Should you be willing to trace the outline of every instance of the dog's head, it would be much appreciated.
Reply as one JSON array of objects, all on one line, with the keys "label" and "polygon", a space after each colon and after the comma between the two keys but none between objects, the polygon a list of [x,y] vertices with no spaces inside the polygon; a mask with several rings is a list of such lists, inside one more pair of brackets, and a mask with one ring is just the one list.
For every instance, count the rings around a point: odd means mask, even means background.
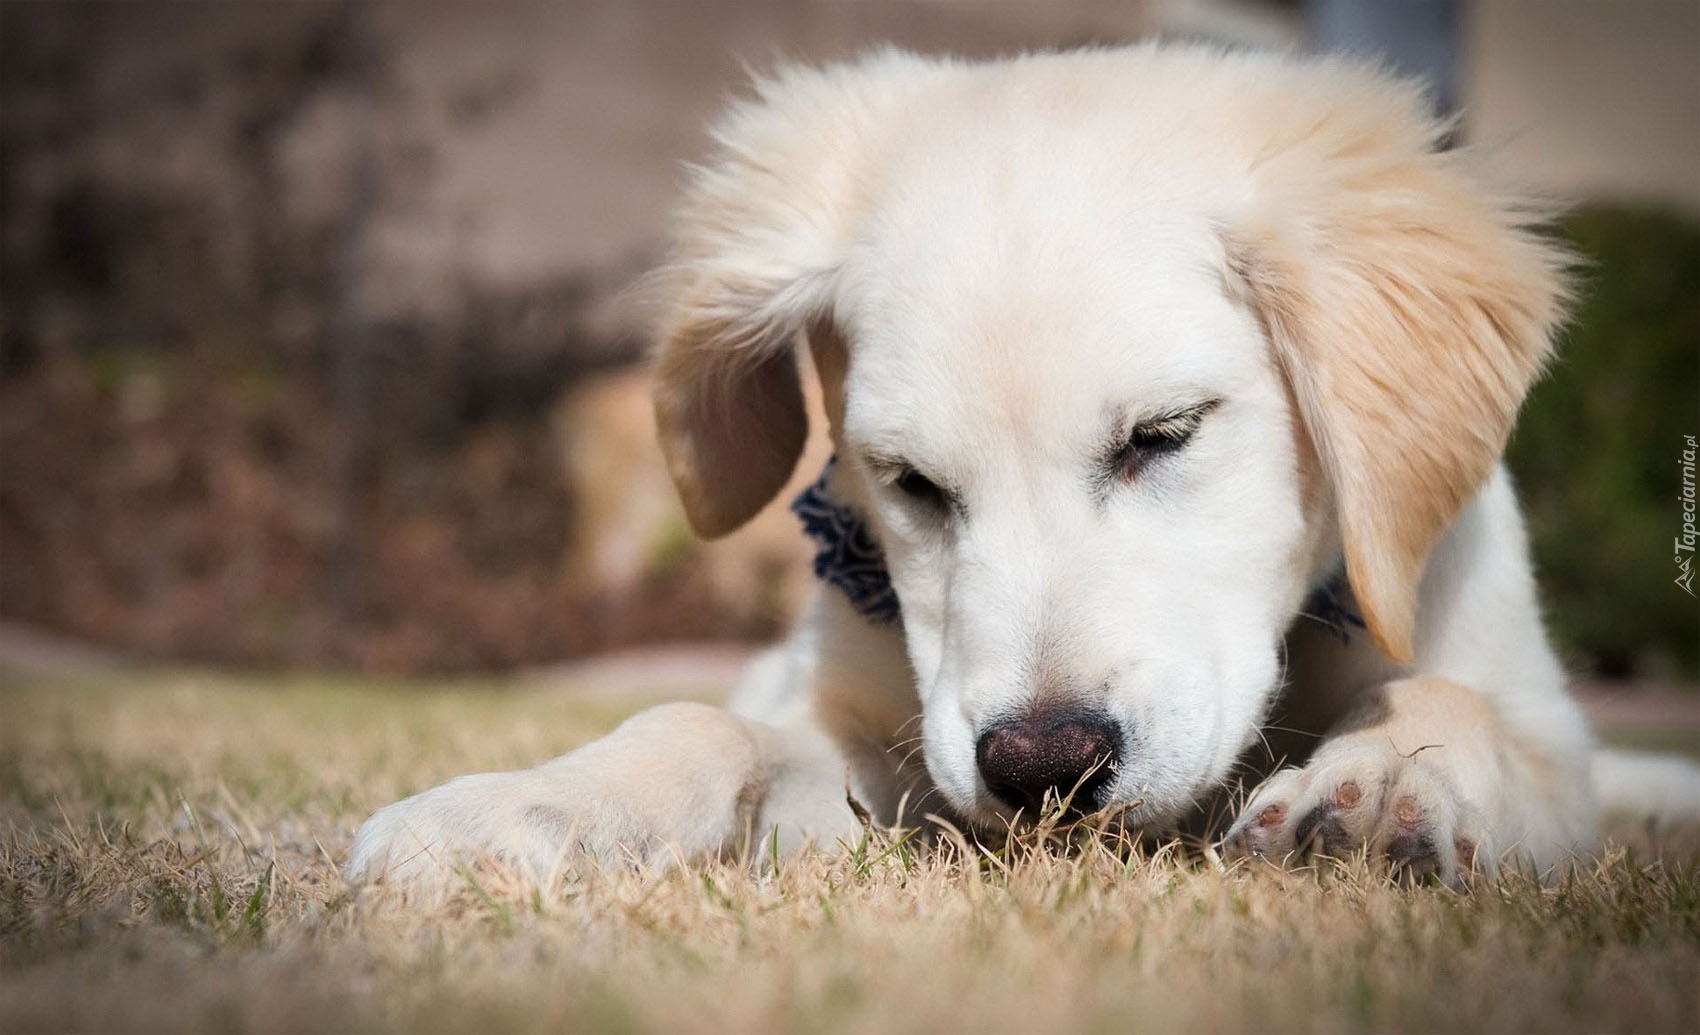
[{"label": "dog's head", "polygon": [[1079,779],[1095,806],[1132,806],[1146,820],[1177,814],[1228,773],[1279,686],[1283,635],[1315,583],[1343,564],[1376,645],[1397,662],[1413,658],[1418,587],[1429,550],[1491,472],[1559,314],[1562,254],[1531,232],[1529,211],[1436,145],[1442,133],[1417,90],[1361,67],[1144,47],[965,66],[891,53],[825,72],[795,71],[768,82],[720,125],[718,155],[698,173],[677,219],[655,396],[662,444],[693,525],[709,537],[733,530],[766,504],[791,475],[807,431],[793,345],[805,336],[823,383],[846,501],[863,512],[886,552],[924,715],[925,757],[934,781],[965,816],[984,820]]}]

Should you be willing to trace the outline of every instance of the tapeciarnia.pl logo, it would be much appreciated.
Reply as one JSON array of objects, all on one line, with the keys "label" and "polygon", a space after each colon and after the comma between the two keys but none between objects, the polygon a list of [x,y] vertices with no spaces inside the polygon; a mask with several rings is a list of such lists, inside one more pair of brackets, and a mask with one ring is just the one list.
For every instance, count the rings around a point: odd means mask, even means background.
[{"label": "tapeciarnia.pl logo", "polygon": [[1674,539],[1674,560],[1679,570],[1674,583],[1692,597],[1696,595],[1693,585],[1695,575],[1694,562],[1697,538],[1696,521],[1696,435],[1685,435],[1685,447],[1681,453],[1681,489],[1679,500],[1682,516],[1681,534]]}]

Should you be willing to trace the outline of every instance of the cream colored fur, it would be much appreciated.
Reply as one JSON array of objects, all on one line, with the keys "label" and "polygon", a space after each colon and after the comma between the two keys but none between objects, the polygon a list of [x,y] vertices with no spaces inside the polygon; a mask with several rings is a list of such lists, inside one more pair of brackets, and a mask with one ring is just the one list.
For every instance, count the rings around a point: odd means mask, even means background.
[{"label": "cream colored fur", "polygon": [[[1110,717],[1126,739],[1101,805],[1130,826],[1160,831],[1197,819],[1243,779],[1274,771],[1222,835],[1229,850],[1272,858],[1367,849],[1404,869],[1454,878],[1510,860],[1548,870],[1591,845],[1597,819],[1590,734],[1542,630],[1516,498],[1497,460],[1523,395],[1543,364],[1565,295],[1565,255],[1536,231],[1537,208],[1491,181],[1472,154],[1439,150],[1442,132],[1417,89],[1362,65],[1145,45],[972,64],[887,52],[828,70],[787,70],[728,113],[676,216],[673,258],[654,282],[663,304],[655,397],[662,446],[693,525],[708,537],[733,530],[766,505],[791,474],[807,432],[793,347],[806,337],[820,372],[838,458],[834,494],[860,510],[883,546],[904,613],[901,627],[873,625],[830,589],[792,639],[756,664],[729,710],[678,705],[637,716],[606,739],[530,771],[463,778],[380,811],[362,828],[348,866],[354,878],[440,874],[468,853],[497,852],[548,870],[584,858],[692,858],[775,838],[786,849],[854,836],[846,789],[882,823],[919,822],[925,813],[989,834],[1016,818],[976,771],[975,740],[1004,717],[1059,700]],[[1135,468],[1103,469],[1105,448],[1176,412],[1194,414],[1186,446]],[[1308,595],[1343,566],[1370,633],[1342,638],[1301,613]],[[939,484],[950,506],[901,490],[906,469]]]}]

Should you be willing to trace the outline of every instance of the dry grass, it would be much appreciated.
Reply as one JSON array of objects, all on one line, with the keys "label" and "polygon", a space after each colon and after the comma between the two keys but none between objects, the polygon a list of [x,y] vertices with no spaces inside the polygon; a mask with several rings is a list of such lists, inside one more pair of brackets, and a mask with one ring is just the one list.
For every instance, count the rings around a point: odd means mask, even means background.
[{"label": "dry grass", "polygon": [[1008,1031],[1700,1030],[1700,886],[1693,838],[1610,848],[1597,867],[1553,889],[1517,877],[1461,895],[1436,888],[1399,889],[1362,865],[1333,864],[1287,873],[1113,852],[1027,850],[965,864],[957,853],[871,839],[840,855],[745,867],[720,865],[662,874],[600,872],[541,889],[512,874],[484,871],[440,901],[406,903],[381,890],[352,891],[334,865],[369,809],[458,772],[526,763],[583,741],[633,707],[492,686],[408,687],[159,675],[80,683],[9,678],[0,689],[0,1031],[305,1030]]}]

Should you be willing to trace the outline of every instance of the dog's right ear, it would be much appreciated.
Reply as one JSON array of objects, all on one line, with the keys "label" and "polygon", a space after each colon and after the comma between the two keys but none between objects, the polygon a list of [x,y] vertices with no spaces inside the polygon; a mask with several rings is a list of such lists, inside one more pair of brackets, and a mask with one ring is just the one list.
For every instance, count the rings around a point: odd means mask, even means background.
[{"label": "dog's right ear", "polygon": [[832,286],[845,249],[869,152],[889,115],[897,88],[923,66],[917,59],[891,52],[857,65],[819,71],[796,69],[757,84],[756,98],[734,107],[715,129],[716,153],[697,170],[673,221],[670,260],[650,284],[662,307],[654,398],[661,448],[695,532],[710,538],[732,532],[754,516],[787,482],[805,445],[807,422],[793,345],[802,327],[830,315]]}]

